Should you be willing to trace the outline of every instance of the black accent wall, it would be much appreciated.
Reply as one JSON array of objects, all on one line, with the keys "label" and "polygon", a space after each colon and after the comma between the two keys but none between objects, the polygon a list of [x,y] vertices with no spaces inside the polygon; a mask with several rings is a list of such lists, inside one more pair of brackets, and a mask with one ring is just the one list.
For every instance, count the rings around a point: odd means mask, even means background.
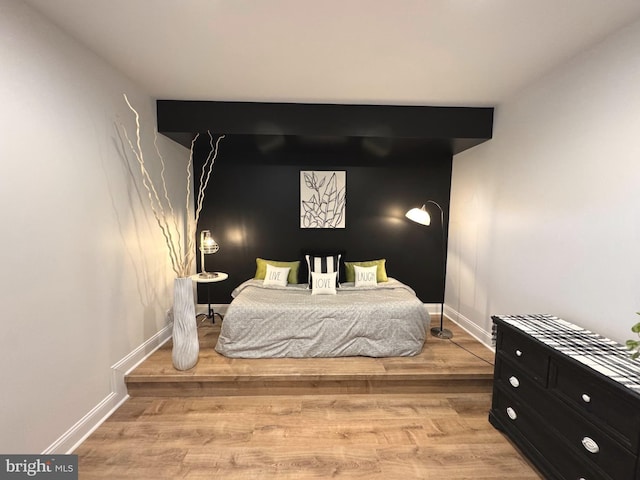
[{"label": "black accent wall", "polygon": [[[211,285],[212,303],[230,303],[232,289],[255,274],[255,257],[277,260],[302,260],[303,250],[345,252],[345,261],[387,258],[387,273],[412,287],[425,303],[441,303],[444,298],[443,247],[446,243],[453,155],[490,139],[492,135],[493,108],[264,103],[158,100],[157,105],[158,131],[188,147],[198,131],[200,135],[194,151],[194,172],[197,179],[209,149],[207,131],[225,133],[207,193],[198,229],[209,229],[220,246],[219,253],[206,256],[207,270],[228,272],[229,280]],[[346,229],[300,229],[300,170],[346,170]],[[432,216],[431,226],[423,227],[403,217],[407,210],[424,204],[428,199],[438,202],[444,210],[443,226],[436,206],[426,204]],[[199,303],[207,303],[206,286],[199,285]]]},{"label": "black accent wall", "polygon": [[[220,144],[220,150],[199,222],[199,229],[209,229],[220,246],[219,252],[206,257],[206,269],[229,272],[229,280],[211,286],[213,303],[229,303],[232,288],[255,275],[255,257],[277,260],[302,260],[302,250],[327,251],[344,251],[346,260],[360,260],[387,259],[387,273],[413,287],[425,303],[441,303],[444,295],[442,253],[442,233],[438,208],[433,211],[431,227],[425,227],[409,221],[403,216],[409,208],[422,205],[428,198],[437,201],[448,213],[451,179],[452,155],[445,149],[438,149],[426,142],[384,138],[366,139],[355,137],[269,137],[238,135],[228,135]],[[346,170],[347,188],[346,229],[300,229],[300,174],[301,170]],[[209,149],[207,135],[202,135],[194,154],[195,171],[198,176]],[[199,301],[206,304],[206,286],[200,286]]]}]

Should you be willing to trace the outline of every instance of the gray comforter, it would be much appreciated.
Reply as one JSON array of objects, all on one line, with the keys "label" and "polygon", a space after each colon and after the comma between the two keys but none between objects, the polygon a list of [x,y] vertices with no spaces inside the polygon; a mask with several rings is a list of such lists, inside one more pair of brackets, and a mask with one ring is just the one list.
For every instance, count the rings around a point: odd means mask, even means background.
[{"label": "gray comforter", "polygon": [[380,283],[375,287],[355,289],[353,282],[343,284],[336,295],[312,295],[305,285],[289,285],[285,287],[264,286],[262,280],[248,280],[231,292],[234,299],[227,310],[215,350],[226,357],[247,358],[371,356],[370,357],[409,356],[418,354],[422,350],[430,320],[426,307],[417,297],[411,288],[390,277],[388,282]]}]

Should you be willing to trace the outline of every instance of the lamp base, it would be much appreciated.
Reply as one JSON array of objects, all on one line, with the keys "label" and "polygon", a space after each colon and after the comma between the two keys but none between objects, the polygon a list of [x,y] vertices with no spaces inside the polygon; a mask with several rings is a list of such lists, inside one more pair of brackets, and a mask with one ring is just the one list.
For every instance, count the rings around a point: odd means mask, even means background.
[{"label": "lamp base", "polygon": [[435,327],[430,329],[431,335],[437,337],[441,339],[450,339],[453,337],[453,333],[450,330],[438,327]]},{"label": "lamp base", "polygon": [[218,274],[216,273],[206,272],[202,272],[198,274],[199,278],[209,279],[217,277]]}]

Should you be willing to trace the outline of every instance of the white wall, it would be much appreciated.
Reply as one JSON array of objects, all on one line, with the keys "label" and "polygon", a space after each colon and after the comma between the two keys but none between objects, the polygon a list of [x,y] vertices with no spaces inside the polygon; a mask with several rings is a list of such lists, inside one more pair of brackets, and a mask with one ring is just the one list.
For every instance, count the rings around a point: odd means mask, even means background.
[{"label": "white wall", "polygon": [[[125,91],[142,115],[146,149],[152,148],[155,113],[154,99],[19,0],[0,0],[0,193],[1,215],[0,256],[3,273],[0,277],[0,347],[2,366],[0,393],[0,453],[40,453],[50,448],[60,437],[113,392],[111,366],[166,326],[166,310],[170,307],[173,276],[160,232],[149,212],[144,194],[136,188],[137,172],[130,169],[130,155],[125,156],[113,121],[121,121],[133,132],[133,117],[121,98]],[[188,150],[160,137],[160,145],[168,162],[168,176],[177,179],[169,187],[183,212],[183,189]]]},{"label": "white wall", "polygon": [[544,77],[496,109],[493,140],[454,157],[446,303],[450,314],[486,341],[490,340],[491,314],[551,313],[621,342],[631,337],[630,326],[640,319],[634,312],[640,310],[640,23],[635,23]]}]

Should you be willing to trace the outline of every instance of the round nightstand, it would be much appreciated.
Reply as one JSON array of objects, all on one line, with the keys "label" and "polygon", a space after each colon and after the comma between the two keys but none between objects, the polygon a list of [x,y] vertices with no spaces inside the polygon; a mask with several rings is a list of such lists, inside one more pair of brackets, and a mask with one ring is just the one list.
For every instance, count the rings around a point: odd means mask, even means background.
[{"label": "round nightstand", "polygon": [[207,318],[211,319],[214,324],[215,322],[214,316],[218,315],[222,321],[223,317],[222,315],[214,311],[211,305],[210,292],[211,284],[223,281],[228,279],[228,274],[224,272],[214,272],[213,274],[214,276],[209,278],[205,277],[200,277],[200,274],[196,274],[191,276],[192,280],[197,283],[206,284],[207,286],[207,291],[208,311]]}]

